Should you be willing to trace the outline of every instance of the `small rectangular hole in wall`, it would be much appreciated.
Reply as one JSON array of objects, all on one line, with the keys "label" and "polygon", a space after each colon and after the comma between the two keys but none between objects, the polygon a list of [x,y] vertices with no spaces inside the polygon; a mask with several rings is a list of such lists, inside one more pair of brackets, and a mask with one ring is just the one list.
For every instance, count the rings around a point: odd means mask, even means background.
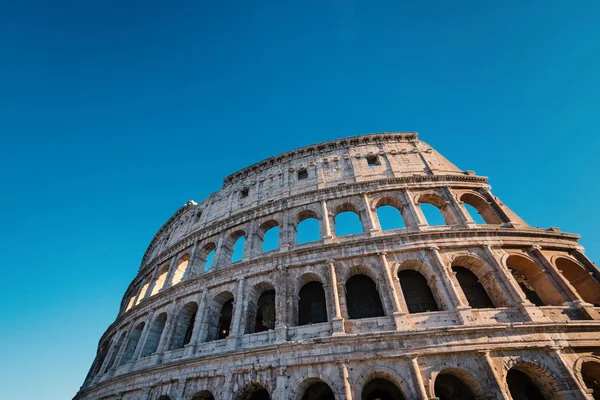
[{"label": "small rectangular hole in wall", "polygon": [[243,198],[247,198],[249,194],[249,189],[247,188],[243,189],[242,188],[241,195],[242,200]]},{"label": "small rectangular hole in wall", "polygon": [[370,155],[366,157],[368,165],[369,166],[376,166],[380,165],[379,160],[377,155]]},{"label": "small rectangular hole in wall", "polygon": [[305,169],[300,169],[302,170],[298,170],[297,174],[298,180],[308,179],[308,171]]}]

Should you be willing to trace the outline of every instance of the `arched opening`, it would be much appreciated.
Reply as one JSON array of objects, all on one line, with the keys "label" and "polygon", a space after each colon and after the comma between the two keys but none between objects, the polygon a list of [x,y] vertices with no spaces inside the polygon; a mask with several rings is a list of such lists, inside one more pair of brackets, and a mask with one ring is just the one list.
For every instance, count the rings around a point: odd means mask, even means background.
[{"label": "arched opening", "polygon": [[241,261],[243,257],[245,245],[245,240],[246,242],[245,236],[241,236],[235,241],[232,254],[231,261],[233,263]]},{"label": "arched opening", "polygon": [[310,385],[305,391],[302,397],[302,400],[335,400],[334,394],[331,388],[325,382],[321,381],[317,381]]},{"label": "arched opening", "polygon": [[206,341],[212,341],[227,338],[230,332],[231,323],[233,314],[234,298],[231,292],[223,292],[214,297],[214,298],[210,304],[207,317],[208,325]]},{"label": "arched opening", "polygon": [[141,322],[134,328],[130,335],[128,340],[127,345],[121,359],[120,364],[124,364],[126,362],[130,361],[132,358],[139,341],[145,325],[145,323]]},{"label": "arched opening", "polygon": [[348,279],[346,286],[346,292],[347,308],[349,319],[357,319],[384,316],[384,312],[380,297],[375,283],[372,279],[365,275],[361,274],[357,274]]},{"label": "arched opening", "polygon": [[190,302],[185,305],[178,314],[173,331],[170,348],[171,350],[175,349],[182,348],[191,341],[195,321],[198,309],[198,306],[196,302]]},{"label": "arched opening", "polygon": [[159,291],[165,287],[167,275],[168,275],[169,267],[168,265],[167,265],[163,267],[163,268],[156,279],[155,283],[152,290],[151,295],[152,296],[159,292]]},{"label": "arched opening", "polygon": [[359,215],[357,211],[353,205],[349,204],[343,204],[337,208],[336,213],[334,218],[335,232],[337,237],[342,236],[363,233],[363,228],[361,220]]},{"label": "arched opening", "polygon": [[317,214],[310,210],[306,210],[297,215],[296,234],[296,244],[302,244],[321,240],[320,226]]},{"label": "arched opening", "polygon": [[157,399],[160,400],[171,400],[169,396],[167,395],[162,395]]},{"label": "arched opening", "polygon": [[249,325],[247,331],[249,333],[256,333],[271,330],[275,328],[276,312],[275,301],[276,293],[274,289],[267,289],[269,290],[264,290],[256,302],[251,300],[251,303],[256,304],[254,312],[249,316],[248,321]]},{"label": "arched opening", "polygon": [[403,270],[398,272],[398,276],[401,287],[409,313],[418,313],[434,311],[438,311],[439,308],[434,296],[424,276],[418,272],[413,270]]},{"label": "arched opening", "polygon": [[545,398],[538,387],[526,373],[516,368],[512,368],[507,372],[506,380],[511,396],[513,400],[545,400]]},{"label": "arched opening", "polygon": [[420,203],[419,205],[424,216],[427,224],[430,226],[441,226],[446,225],[444,216],[439,208],[431,204],[427,203]]},{"label": "arched opening", "polygon": [[253,384],[246,388],[241,394],[236,397],[236,400],[270,400],[270,396],[267,390],[261,386],[257,384]]},{"label": "arched opening", "polygon": [[452,270],[456,273],[456,277],[461,288],[469,304],[473,308],[495,308],[484,287],[479,281],[476,275],[467,268],[460,266],[453,266]]},{"label": "arched opening", "polygon": [[163,332],[167,318],[167,313],[161,313],[154,321],[150,327],[143,350],[140,357],[144,357],[148,356],[152,354],[157,350],[159,342]]},{"label": "arched opening", "polygon": [[213,395],[211,392],[204,390],[193,395],[192,400],[215,400]]},{"label": "arched opening", "polygon": [[94,376],[97,375],[105,361],[107,355],[110,348],[110,344],[112,343],[112,337],[102,345],[99,350],[93,364],[90,372],[90,376]]},{"label": "arched opening", "polygon": [[213,266],[214,258],[216,250],[216,245],[214,242],[210,242],[203,247],[198,253],[195,259],[194,265],[198,265],[202,271],[207,271]]},{"label": "arched opening", "polygon": [[138,296],[137,300],[135,304],[138,305],[145,297],[150,283],[148,280],[142,287]]},{"label": "arched opening", "polygon": [[561,257],[556,260],[556,266],[575,289],[583,300],[588,303],[600,306],[600,284],[590,273],[586,268],[571,260],[566,258]]},{"label": "arched opening", "polygon": [[582,378],[587,389],[593,390],[592,394],[595,400],[600,400],[600,362],[591,361],[587,361],[582,364],[581,371]]},{"label": "arched opening", "polygon": [[465,193],[460,198],[473,221],[479,224],[502,224],[502,220],[498,216],[484,199],[472,193]]},{"label": "arched opening", "polygon": [[405,399],[402,393],[398,387],[393,383],[386,379],[380,378],[376,378],[369,381],[363,388],[361,394],[361,400],[403,400]]},{"label": "arched opening", "polygon": [[516,281],[528,300],[532,303],[538,306],[553,305],[562,305],[565,300],[558,290],[555,283],[544,272],[540,266],[531,260],[525,257],[517,255],[511,255],[506,259],[506,264]]},{"label": "arched opening", "polygon": [[173,274],[172,283],[172,285],[175,285],[182,281],[184,275],[189,263],[190,255],[188,254],[184,254],[179,260],[177,264],[177,268]]},{"label": "arched opening", "polygon": [[439,398],[439,400],[474,400],[475,396],[470,387],[459,378],[453,374],[447,373],[441,373],[436,378],[434,388],[435,396]]},{"label": "arched opening", "polygon": [[313,281],[303,285],[299,292],[298,309],[298,314],[299,318],[298,325],[304,325],[324,322],[328,321],[327,314],[325,293],[321,282]]},{"label": "arched opening", "polygon": [[135,295],[131,297],[130,298],[128,302],[127,306],[125,310],[125,312],[129,311],[133,306],[135,299]]},{"label": "arched opening", "polygon": [[256,244],[260,247],[260,251],[264,253],[274,250],[278,249],[279,247],[280,228],[278,222],[275,220],[269,220],[261,225],[257,231],[255,235],[256,239]]},{"label": "arched opening", "polygon": [[111,355],[107,364],[104,371],[105,372],[112,368],[116,360],[117,355],[123,344],[125,339],[125,333],[122,333],[118,342],[113,348]]},{"label": "arched opening", "polygon": [[389,205],[382,205],[377,208],[376,212],[377,216],[380,226],[383,231],[398,229],[406,227],[403,217],[400,210],[393,206]]}]

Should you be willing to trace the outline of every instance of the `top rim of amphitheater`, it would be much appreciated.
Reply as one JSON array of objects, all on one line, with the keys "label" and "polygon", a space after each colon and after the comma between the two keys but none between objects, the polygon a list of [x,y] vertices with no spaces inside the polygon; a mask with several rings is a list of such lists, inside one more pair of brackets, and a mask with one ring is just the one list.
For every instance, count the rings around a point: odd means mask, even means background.
[{"label": "top rim of amphitheater", "polygon": [[345,145],[347,141],[364,141],[372,139],[385,139],[396,138],[405,140],[408,139],[418,139],[418,131],[412,131],[396,132],[381,132],[365,134],[355,135],[312,144],[296,148],[264,159],[239,170],[227,176],[223,180],[224,184],[226,184],[250,171],[266,165],[273,160],[286,158],[302,152],[313,150],[320,150],[323,146],[338,145]]}]

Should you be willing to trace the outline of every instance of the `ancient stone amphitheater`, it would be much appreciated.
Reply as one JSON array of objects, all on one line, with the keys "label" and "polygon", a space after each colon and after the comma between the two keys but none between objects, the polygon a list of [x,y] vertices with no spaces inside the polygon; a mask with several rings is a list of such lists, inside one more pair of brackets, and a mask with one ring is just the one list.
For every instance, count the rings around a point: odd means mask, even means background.
[{"label": "ancient stone amphitheater", "polygon": [[[306,146],[262,161],[225,178],[222,189],[198,204],[190,200],[161,227],[144,254],[138,274],[127,289],[118,316],[100,340],[97,356],[76,399],[226,400],[459,399],[600,399],[600,271],[584,254],[577,235],[529,226],[491,193],[487,178],[459,169],[411,132],[363,135]],[[339,225],[342,217],[359,222],[358,230],[346,235]],[[277,245],[265,248],[266,238],[275,233]],[[433,212],[444,218],[436,226]]]}]

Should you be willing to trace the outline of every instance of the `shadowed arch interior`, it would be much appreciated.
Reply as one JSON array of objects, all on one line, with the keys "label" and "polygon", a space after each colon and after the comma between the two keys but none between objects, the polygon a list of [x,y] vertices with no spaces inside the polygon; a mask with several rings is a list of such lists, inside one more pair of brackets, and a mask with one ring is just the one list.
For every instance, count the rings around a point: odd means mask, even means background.
[{"label": "shadowed arch interior", "polygon": [[142,333],[145,326],[145,322],[141,322],[134,328],[130,335],[124,352],[120,362],[121,365],[131,360],[140,339]]},{"label": "shadowed arch interior", "polygon": [[183,307],[179,313],[173,330],[170,349],[175,349],[182,348],[190,342],[198,309],[198,306],[196,302],[190,302]]},{"label": "shadowed arch interior", "polygon": [[581,265],[569,259],[561,257],[555,261],[556,266],[576,290],[581,297],[585,302],[600,306],[600,284],[592,274]]},{"label": "shadowed arch interior", "polygon": [[433,311],[438,311],[439,307],[425,277],[418,272],[413,270],[407,269],[398,272],[398,276],[401,287],[409,313],[419,313]]},{"label": "shadowed arch interior", "polygon": [[487,202],[482,198],[472,193],[465,193],[460,197],[460,201],[469,206],[472,208],[465,207],[474,221],[479,224],[502,224],[502,221]]},{"label": "shadowed arch interior", "polygon": [[600,361],[587,361],[582,364],[581,371],[582,378],[587,388],[593,391],[592,395],[595,400],[600,400]]},{"label": "shadowed arch interior", "polygon": [[506,380],[511,396],[515,400],[546,400],[540,390],[530,377],[524,372],[516,368],[512,368],[507,372]]},{"label": "shadowed arch interior", "polygon": [[152,354],[157,350],[161,337],[163,333],[167,318],[167,314],[164,312],[157,316],[153,322],[150,326],[150,329],[146,337],[146,341],[142,352],[140,357],[144,357],[148,356]]},{"label": "shadowed arch interior", "polygon": [[270,396],[267,390],[263,387],[257,384],[253,384],[244,389],[237,397],[236,395],[236,400],[271,400]]},{"label": "shadowed arch interior", "polygon": [[435,396],[439,398],[439,400],[475,400],[475,395],[469,386],[458,377],[450,373],[441,373],[436,378],[434,385]]},{"label": "shadowed arch interior", "polygon": [[538,264],[526,257],[518,255],[511,255],[506,259],[506,264],[522,291],[530,302],[538,306],[553,305],[560,306],[566,299],[561,295],[556,286],[556,282],[550,279],[549,277]]},{"label": "shadowed arch interior", "polygon": [[479,281],[476,275],[467,268],[460,266],[453,266],[452,270],[456,273],[456,277],[469,304],[473,308],[494,308],[494,304],[492,302],[485,289]]},{"label": "shadowed arch interior", "polygon": [[194,395],[191,400],[214,400],[214,397],[212,393],[206,390],[205,390],[194,394]]},{"label": "shadowed arch interior", "polygon": [[305,391],[302,397],[302,400],[335,400],[334,394],[331,388],[325,382],[318,380],[310,385]]},{"label": "shadowed arch interior", "polygon": [[349,319],[357,319],[384,316],[384,312],[380,297],[375,283],[372,279],[365,275],[361,274],[357,274],[348,279],[346,286],[346,300]]},{"label": "shadowed arch interior", "polygon": [[316,323],[327,322],[327,314],[325,293],[322,284],[317,281],[311,281],[302,286],[299,292],[298,309],[298,325],[304,325]]},{"label": "shadowed arch interior", "polygon": [[361,400],[406,400],[399,388],[395,384],[388,380],[383,378],[376,378],[370,380],[363,388],[361,394]]}]

